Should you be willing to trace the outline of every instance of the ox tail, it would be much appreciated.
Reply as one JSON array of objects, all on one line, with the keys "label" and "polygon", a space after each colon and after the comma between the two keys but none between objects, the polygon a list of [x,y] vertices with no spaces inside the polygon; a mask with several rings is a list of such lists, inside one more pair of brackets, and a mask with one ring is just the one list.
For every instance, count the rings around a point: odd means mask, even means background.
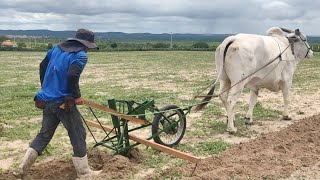
[{"label": "ox tail", "polygon": [[199,111],[203,109],[209,102],[211,99],[212,99],[215,87],[215,85],[213,85],[210,90],[206,96],[201,102],[199,105],[198,104],[194,110],[195,111]]},{"label": "ox tail", "polygon": [[[210,90],[207,94],[205,98],[202,100],[200,104],[196,106],[195,111],[199,111],[205,108],[205,107],[214,96],[213,94],[214,94],[215,87],[219,80],[221,75],[223,72],[225,61],[226,54],[229,47],[235,40],[235,36],[230,36],[223,41],[221,45],[219,45],[216,51],[216,64],[220,59],[220,66],[218,74],[216,80],[213,84]],[[222,62],[221,59],[221,55],[223,55],[222,58]]]}]

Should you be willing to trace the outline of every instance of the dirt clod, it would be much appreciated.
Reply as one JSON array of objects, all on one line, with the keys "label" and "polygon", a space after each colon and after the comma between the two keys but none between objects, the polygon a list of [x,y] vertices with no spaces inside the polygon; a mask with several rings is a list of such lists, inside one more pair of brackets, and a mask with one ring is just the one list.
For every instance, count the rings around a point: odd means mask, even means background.
[{"label": "dirt clod", "polygon": [[[319,174],[315,173],[319,168],[319,164],[320,158],[319,154],[320,150],[320,114],[314,116],[302,119],[277,132],[267,133],[257,138],[247,142],[236,144],[226,151],[218,155],[203,160],[197,165],[195,170],[195,164],[189,164],[178,169],[184,179],[268,179],[295,178],[293,177],[308,179],[308,177],[313,178],[320,179]],[[139,171],[138,164],[144,158],[137,148],[130,152],[130,158],[118,155],[113,155],[104,150],[93,149],[88,152],[89,163],[93,170],[102,170],[101,174],[92,179],[130,179]],[[70,157],[70,160],[54,160],[44,163],[38,163],[33,166],[30,171],[29,179],[76,179],[76,173]],[[0,180],[15,179],[12,173],[8,172],[0,173]],[[157,173],[162,175],[159,177],[167,177],[171,172],[170,168]],[[152,178],[160,176],[152,173],[146,177]],[[311,168],[313,173],[310,173],[306,168]]]},{"label": "dirt clod", "polygon": [[236,145],[231,148],[217,157],[208,158],[202,161],[197,167],[192,177],[188,177],[194,165],[190,164],[182,168],[181,171],[187,179],[269,179],[274,179],[287,178],[297,170],[306,167],[313,167],[318,163],[320,158],[319,153],[320,147],[318,142],[317,145],[313,144],[320,141],[320,115],[316,115],[311,117],[303,119],[278,132],[269,133],[249,142]]},{"label": "dirt clod", "polygon": [[[105,151],[102,151],[94,149],[88,152],[88,156],[89,164],[93,170],[102,170],[101,174],[91,179],[126,179],[131,176],[136,171],[135,167],[128,158],[120,155],[114,155],[110,154]],[[72,180],[76,179],[77,175],[72,163],[71,159],[69,160],[53,160],[45,163],[41,163],[33,165],[29,172],[27,179],[32,179],[36,180],[36,179],[59,180]],[[3,173],[0,173],[0,180],[7,180],[16,179],[11,172],[7,172]]]}]

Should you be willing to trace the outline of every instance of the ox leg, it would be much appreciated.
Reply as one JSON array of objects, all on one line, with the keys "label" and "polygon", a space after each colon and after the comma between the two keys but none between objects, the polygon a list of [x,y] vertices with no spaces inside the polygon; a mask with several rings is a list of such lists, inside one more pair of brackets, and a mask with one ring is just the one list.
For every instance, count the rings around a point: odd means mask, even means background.
[{"label": "ox leg", "polygon": [[223,105],[227,111],[227,100],[230,88],[230,81],[226,81],[222,80],[220,82],[220,86],[219,93],[222,93],[219,97],[223,104]]},{"label": "ox leg", "polygon": [[235,86],[230,90],[227,102],[227,110],[228,118],[227,131],[231,134],[233,134],[237,132],[237,128],[234,125],[235,116],[235,112],[234,109],[237,102],[240,96],[243,89],[244,85],[238,84],[240,85]]},{"label": "ox leg", "polygon": [[291,120],[293,119],[289,116],[289,112],[288,109],[289,105],[290,89],[290,85],[285,85],[282,89],[283,98],[284,104],[283,116],[282,119],[285,120]]},{"label": "ox leg", "polygon": [[258,90],[251,90],[250,93],[249,108],[246,114],[245,119],[245,124],[252,125],[253,123],[253,110],[255,105],[256,105],[258,94]]}]

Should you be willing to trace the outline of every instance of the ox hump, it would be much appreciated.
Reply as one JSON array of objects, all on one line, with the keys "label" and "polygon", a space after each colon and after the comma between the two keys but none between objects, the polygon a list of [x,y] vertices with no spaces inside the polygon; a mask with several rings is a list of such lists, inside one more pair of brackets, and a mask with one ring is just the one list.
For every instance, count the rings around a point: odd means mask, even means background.
[{"label": "ox hump", "polygon": [[284,36],[284,34],[282,30],[278,27],[273,27],[267,30],[267,35],[270,36]]},{"label": "ox hump", "polygon": [[236,41],[230,45],[229,49],[233,51],[235,51],[239,50],[239,46],[240,46],[238,42]]}]

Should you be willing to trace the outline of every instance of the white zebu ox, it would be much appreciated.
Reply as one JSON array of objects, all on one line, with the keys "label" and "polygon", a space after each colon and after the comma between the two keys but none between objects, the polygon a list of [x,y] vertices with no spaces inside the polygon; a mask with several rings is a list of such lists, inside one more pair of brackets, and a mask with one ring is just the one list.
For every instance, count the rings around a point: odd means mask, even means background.
[{"label": "white zebu ox", "polygon": [[[242,90],[246,87],[251,90],[249,105],[249,109],[246,115],[246,124],[252,124],[252,120],[253,109],[256,103],[259,89],[266,88],[272,91],[277,92],[281,90],[283,95],[284,106],[283,115],[284,119],[291,119],[288,112],[289,96],[293,78],[293,75],[300,60],[306,58],[310,58],[314,55],[307,42],[306,36],[298,30],[293,31],[276,27],[272,27],[267,32],[267,36],[244,34],[240,34],[226,38],[218,47],[215,52],[216,68],[218,75],[217,79],[220,83],[220,98],[226,109],[228,118],[227,131],[234,133],[238,130],[234,125],[235,114],[234,109]],[[203,104],[198,106],[195,110],[201,110],[208,102],[212,97],[214,85],[206,97],[202,100]],[[288,33],[285,37],[284,32]]]}]

